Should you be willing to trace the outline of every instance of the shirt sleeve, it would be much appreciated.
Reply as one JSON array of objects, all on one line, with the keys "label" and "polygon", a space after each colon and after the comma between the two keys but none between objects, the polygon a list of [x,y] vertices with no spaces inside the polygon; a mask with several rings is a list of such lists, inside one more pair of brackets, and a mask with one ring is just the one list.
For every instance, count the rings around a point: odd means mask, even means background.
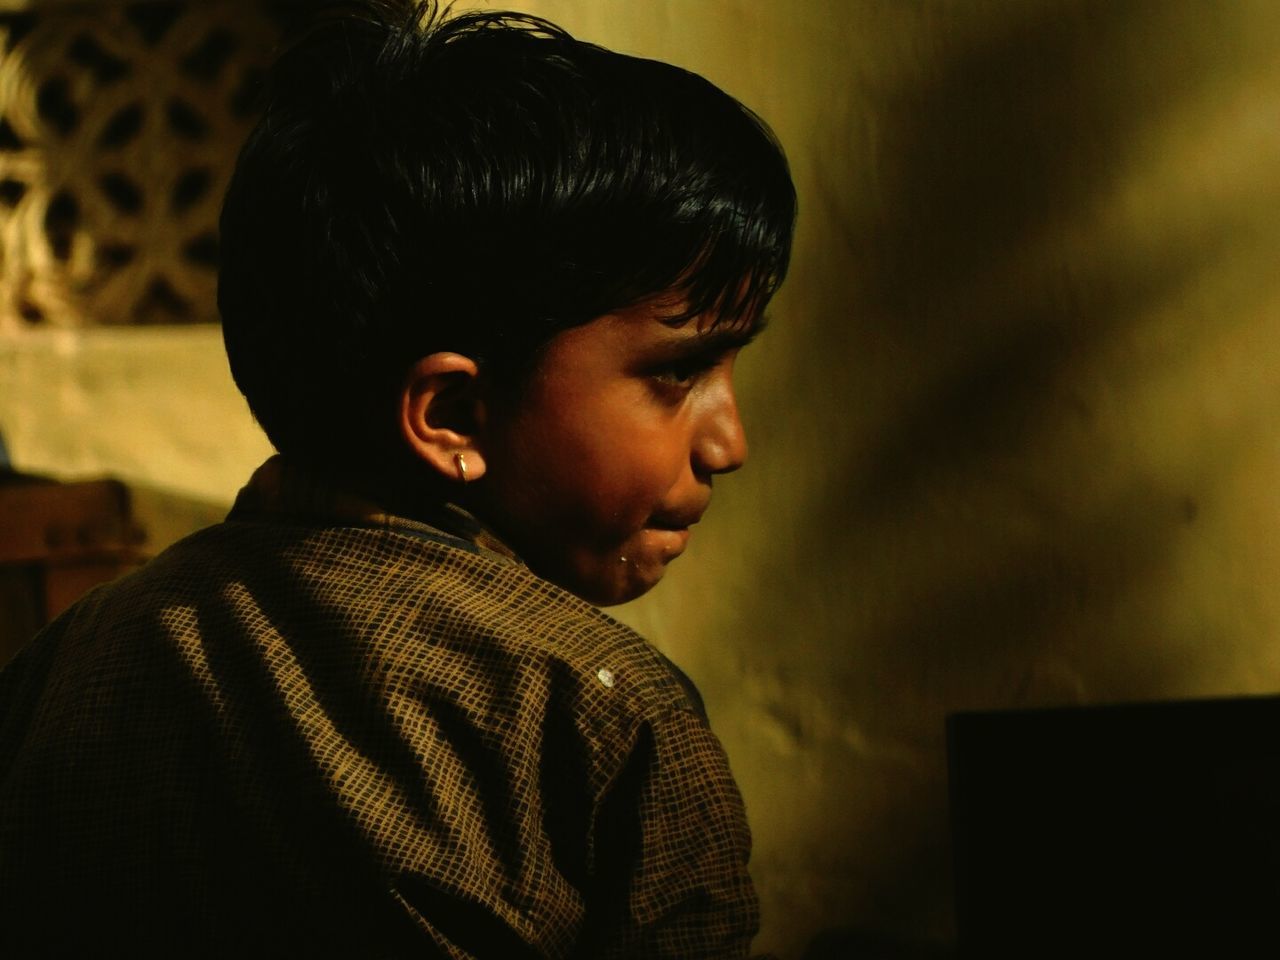
[{"label": "shirt sleeve", "polygon": [[587,929],[581,957],[699,960],[746,957],[758,926],[758,901],[747,870],[751,842],[742,800],[721,745],[702,717],[688,710],[675,710],[659,719],[639,725],[627,761],[598,805],[592,846],[593,876],[587,902]]}]

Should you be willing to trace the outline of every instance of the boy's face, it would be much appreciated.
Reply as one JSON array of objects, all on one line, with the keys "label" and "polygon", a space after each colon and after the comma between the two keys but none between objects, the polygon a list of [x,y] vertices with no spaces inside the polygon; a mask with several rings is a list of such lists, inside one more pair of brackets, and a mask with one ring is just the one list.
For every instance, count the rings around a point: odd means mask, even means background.
[{"label": "boy's face", "polygon": [[713,329],[694,320],[678,325],[663,321],[678,312],[671,303],[658,300],[628,308],[559,334],[549,343],[528,385],[515,402],[492,408],[482,436],[487,476],[473,488],[477,512],[542,576],[597,605],[619,604],[644,594],[662,578],[667,564],[684,551],[691,531],[709,505],[713,476],[742,466],[747,450],[731,379],[736,352],[753,336],[751,328]]}]

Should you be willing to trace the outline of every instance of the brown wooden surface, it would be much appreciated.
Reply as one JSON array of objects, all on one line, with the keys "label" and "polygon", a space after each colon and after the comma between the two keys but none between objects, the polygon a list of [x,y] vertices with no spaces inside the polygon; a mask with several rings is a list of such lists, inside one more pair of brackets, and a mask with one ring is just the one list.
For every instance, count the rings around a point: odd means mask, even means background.
[{"label": "brown wooden surface", "polygon": [[122,483],[111,479],[57,484],[40,478],[10,477],[0,483],[0,664],[8,660],[42,625],[62,612],[89,589],[138,566],[146,557],[146,533],[133,514],[129,489]]},{"label": "brown wooden surface", "polygon": [[20,562],[41,562],[96,553],[114,553],[137,548],[146,537],[132,518],[128,488],[119,481],[105,480],[65,483],[21,480],[0,485],[0,564]]}]

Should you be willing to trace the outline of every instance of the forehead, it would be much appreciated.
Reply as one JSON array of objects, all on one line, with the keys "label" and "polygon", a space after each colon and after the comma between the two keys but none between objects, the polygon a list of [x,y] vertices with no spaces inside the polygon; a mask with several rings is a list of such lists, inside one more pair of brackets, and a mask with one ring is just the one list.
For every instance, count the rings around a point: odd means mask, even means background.
[{"label": "forehead", "polygon": [[686,300],[676,294],[666,294],[614,312],[601,319],[611,319],[637,337],[662,341],[693,341],[730,346],[746,344],[764,328],[766,321],[762,310],[745,311],[727,319],[711,311],[690,316]]},{"label": "forehead", "polygon": [[751,280],[744,278],[738,282],[735,293],[724,289],[710,305],[695,301],[680,287],[655,294],[637,303],[632,309],[649,312],[653,316],[676,325],[692,324],[699,331],[724,327],[746,332],[757,332],[763,324],[764,307],[768,301],[767,297],[753,296]]},{"label": "forehead", "polygon": [[546,344],[534,369],[534,382],[543,381],[572,372],[576,379],[595,374],[610,375],[634,370],[635,364],[707,357],[746,346],[764,326],[764,318],[758,314],[722,323],[718,317],[706,315],[690,316],[679,297],[655,297],[637,304],[613,311],[581,325],[562,330]]}]

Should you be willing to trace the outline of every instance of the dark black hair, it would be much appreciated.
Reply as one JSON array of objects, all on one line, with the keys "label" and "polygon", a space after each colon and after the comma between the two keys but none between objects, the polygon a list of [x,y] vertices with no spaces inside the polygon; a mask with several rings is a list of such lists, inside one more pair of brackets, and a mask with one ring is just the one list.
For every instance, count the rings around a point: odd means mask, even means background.
[{"label": "dark black hair", "polygon": [[542,18],[498,11],[445,16],[436,3],[334,3],[284,50],[266,82],[262,117],[242,150],[222,212],[218,300],[232,373],[275,447],[308,460],[367,455],[387,439],[392,400],[413,361],[443,349],[471,355],[494,380],[518,380],[554,333],[675,288],[687,298],[686,316],[722,323],[754,320],[785,275],[795,214],[795,195],[782,149],[761,119],[709,82],[675,66],[619,54],[579,41]]}]

